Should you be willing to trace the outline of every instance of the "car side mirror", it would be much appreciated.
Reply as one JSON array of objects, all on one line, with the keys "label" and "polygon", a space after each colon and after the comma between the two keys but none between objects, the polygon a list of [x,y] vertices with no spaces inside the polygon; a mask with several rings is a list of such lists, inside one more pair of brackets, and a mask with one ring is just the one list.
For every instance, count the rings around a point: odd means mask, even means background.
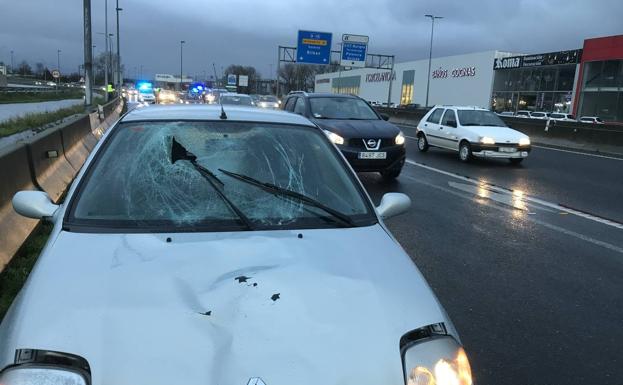
[{"label": "car side mirror", "polygon": [[25,217],[37,219],[51,219],[60,206],[53,203],[48,194],[42,191],[19,191],[14,196],[12,200],[12,204],[15,211],[19,214]]},{"label": "car side mirror", "polygon": [[406,195],[402,193],[385,193],[382,198],[380,204],[376,209],[377,214],[383,219],[387,219],[398,215],[403,213],[407,211],[411,205],[411,199]]},{"label": "car side mirror", "polygon": [[457,126],[457,122],[454,120],[448,120],[447,122],[447,126],[456,128]]},{"label": "car side mirror", "polygon": [[380,114],[382,119],[385,121],[388,121],[390,119],[389,115],[385,114]]}]

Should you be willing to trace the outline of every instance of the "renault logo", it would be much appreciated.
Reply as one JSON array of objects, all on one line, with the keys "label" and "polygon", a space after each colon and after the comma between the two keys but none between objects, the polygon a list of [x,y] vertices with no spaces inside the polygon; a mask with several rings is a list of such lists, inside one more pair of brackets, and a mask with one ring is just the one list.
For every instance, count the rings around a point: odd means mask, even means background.
[{"label": "renault logo", "polygon": [[257,377],[252,377],[254,378],[250,378],[247,384],[248,385],[266,385],[261,378]]}]

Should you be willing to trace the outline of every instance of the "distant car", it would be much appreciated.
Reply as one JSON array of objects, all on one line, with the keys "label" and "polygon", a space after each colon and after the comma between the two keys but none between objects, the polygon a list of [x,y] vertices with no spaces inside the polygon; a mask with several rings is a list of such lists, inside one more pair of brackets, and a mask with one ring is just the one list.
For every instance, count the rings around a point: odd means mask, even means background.
[{"label": "distant car", "polygon": [[471,367],[455,327],[414,262],[392,234],[383,220],[407,211],[412,201],[404,193],[385,193],[375,207],[361,182],[323,132],[303,116],[255,108],[225,107],[227,118],[223,118],[219,106],[182,106],[133,109],[111,128],[86,162],[61,205],[55,204],[44,191],[19,191],[12,200],[16,213],[56,224],[33,269],[0,326],[0,385],[106,385],[146,384],[263,385],[282,385],[304,375],[303,383],[399,385],[406,378],[410,384],[472,385]]},{"label": "distant car", "polygon": [[379,172],[385,180],[397,179],[406,160],[405,137],[399,128],[386,121],[389,117],[380,114],[362,99],[356,96],[340,94],[304,93],[290,94],[285,101],[284,109],[307,117],[323,129],[334,144],[340,149],[355,171],[368,172]]},{"label": "distant car", "polygon": [[418,109],[421,107],[420,104],[412,103],[408,103],[410,104],[402,104],[397,107],[398,109],[409,110],[413,110]]},{"label": "distant car", "polygon": [[219,103],[218,102],[219,98],[221,94],[231,93],[230,92],[230,91],[226,89],[220,88],[221,89],[217,88],[211,90],[204,95],[204,99],[206,103],[211,104]]},{"label": "distant car", "polygon": [[515,114],[511,111],[501,111],[503,112],[498,112],[497,115],[502,116],[513,117],[514,115]]},{"label": "distant car", "polygon": [[535,119],[539,119],[546,120],[549,118],[548,113],[544,112],[531,112],[530,115],[531,118]]},{"label": "distant car", "polygon": [[417,126],[417,142],[419,151],[426,152],[430,146],[448,149],[457,152],[461,161],[468,162],[472,157],[508,159],[512,164],[517,164],[527,157],[531,149],[531,144],[528,136],[510,128],[494,113],[488,110],[474,107],[454,106],[434,106],[421,120]]},{"label": "distant car", "polygon": [[174,90],[161,89],[158,94],[157,98],[159,104],[166,104],[175,103],[179,100],[177,92],[173,91]]},{"label": "distant car", "polygon": [[260,95],[256,94],[251,94],[249,95],[253,101],[256,105],[259,103],[260,99]]},{"label": "distant car", "polygon": [[252,99],[249,95],[232,93],[226,94],[221,94],[219,100],[220,103],[224,105],[232,105],[251,106],[255,106],[255,105]]},{"label": "distant car", "polygon": [[390,103],[388,107],[388,103],[386,102],[384,102],[380,105],[383,107],[390,108],[396,108],[396,104],[393,102]]},{"label": "distant car", "polygon": [[153,91],[154,90],[141,90],[140,92],[139,90],[138,98],[140,102],[150,103],[151,104],[155,104],[156,102],[156,97]]},{"label": "distant car", "polygon": [[255,104],[262,108],[277,109],[281,108],[280,107],[280,103],[279,99],[275,96],[271,95],[263,95],[259,97],[259,101]]},{"label": "distant car", "polygon": [[54,86],[58,85],[54,82],[50,81],[45,84],[48,86]]},{"label": "distant car", "polygon": [[565,113],[556,113],[554,112],[549,114],[549,118],[553,120],[562,121],[576,121],[574,115]]},{"label": "distant car", "polygon": [[592,116],[581,116],[578,121],[584,123],[600,124],[604,124],[604,122],[601,118]]},{"label": "distant car", "polygon": [[529,118],[531,117],[530,112],[531,111],[523,110],[519,110],[515,113],[515,117],[525,118]]}]

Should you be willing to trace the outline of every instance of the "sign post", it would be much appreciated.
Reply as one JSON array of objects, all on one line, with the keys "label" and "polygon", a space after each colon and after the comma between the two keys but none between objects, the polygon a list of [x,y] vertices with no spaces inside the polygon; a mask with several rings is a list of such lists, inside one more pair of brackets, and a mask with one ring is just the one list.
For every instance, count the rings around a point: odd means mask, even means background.
[{"label": "sign post", "polygon": [[342,46],[340,58],[340,65],[347,67],[365,67],[366,61],[367,46],[369,41],[369,37],[360,35],[342,34]]},{"label": "sign post", "polygon": [[331,46],[332,34],[324,32],[304,31],[300,30],[298,31],[296,63],[321,64],[330,64]]}]

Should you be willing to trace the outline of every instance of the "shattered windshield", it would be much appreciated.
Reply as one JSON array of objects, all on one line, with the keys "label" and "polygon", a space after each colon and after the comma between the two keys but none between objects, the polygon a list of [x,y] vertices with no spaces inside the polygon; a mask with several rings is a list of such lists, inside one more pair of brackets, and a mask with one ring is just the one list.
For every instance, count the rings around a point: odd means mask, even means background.
[{"label": "shattered windshield", "polygon": [[241,229],[239,217],[216,190],[188,160],[172,161],[171,152],[173,138],[196,157],[197,164],[213,173],[222,183],[221,192],[252,222],[255,228],[305,228],[340,227],[340,223],[324,211],[296,200],[273,194],[223,174],[219,169],[228,170],[305,195],[350,218],[356,224],[368,224],[375,218],[354,180],[320,132],[313,128],[259,123],[221,122],[139,122],[121,124],[109,140],[101,155],[89,172],[70,207],[68,222],[78,226],[83,225],[138,228],[167,227],[193,227],[211,230],[228,229]]}]

